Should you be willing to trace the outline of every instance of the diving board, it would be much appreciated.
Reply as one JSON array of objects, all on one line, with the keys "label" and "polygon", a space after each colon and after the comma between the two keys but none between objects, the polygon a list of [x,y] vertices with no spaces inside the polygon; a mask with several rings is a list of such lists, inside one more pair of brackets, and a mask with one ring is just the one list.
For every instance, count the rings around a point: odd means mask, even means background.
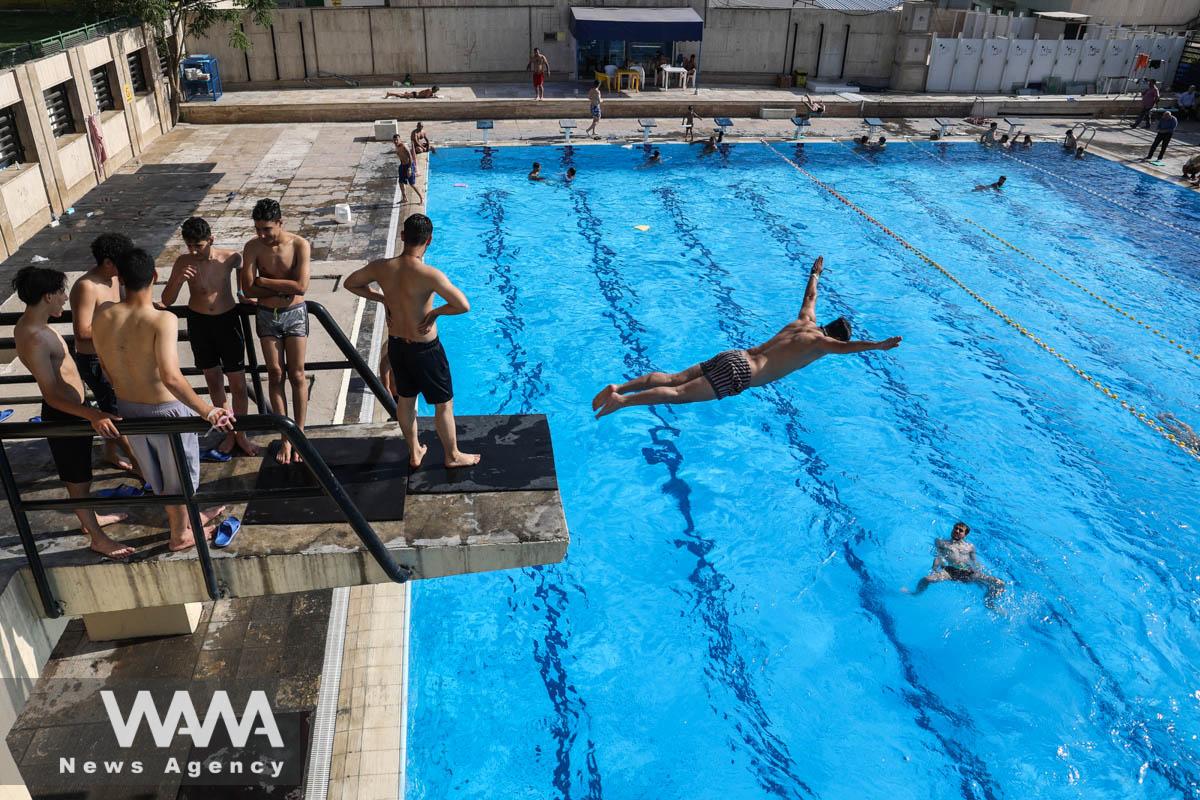
[{"label": "diving board", "polygon": [[641,129],[642,135],[642,141],[645,146],[649,141],[650,131],[657,126],[656,120],[652,118],[639,118],[638,123]]}]

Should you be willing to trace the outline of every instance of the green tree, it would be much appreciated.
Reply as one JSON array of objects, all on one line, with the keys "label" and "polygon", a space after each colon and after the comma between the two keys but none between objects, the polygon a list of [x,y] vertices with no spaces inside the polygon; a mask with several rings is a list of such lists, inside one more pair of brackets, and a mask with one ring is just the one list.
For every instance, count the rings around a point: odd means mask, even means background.
[{"label": "green tree", "polygon": [[99,5],[112,13],[128,14],[140,18],[152,30],[157,50],[166,57],[170,90],[170,103],[172,123],[178,122],[180,105],[182,98],[180,83],[180,64],[186,53],[187,39],[206,34],[214,25],[224,22],[230,23],[229,43],[232,47],[243,50],[249,49],[249,41],[241,24],[244,12],[248,12],[253,23],[264,28],[272,23],[272,12],[276,7],[276,0],[233,0],[233,8],[218,8],[216,0],[99,0]]}]

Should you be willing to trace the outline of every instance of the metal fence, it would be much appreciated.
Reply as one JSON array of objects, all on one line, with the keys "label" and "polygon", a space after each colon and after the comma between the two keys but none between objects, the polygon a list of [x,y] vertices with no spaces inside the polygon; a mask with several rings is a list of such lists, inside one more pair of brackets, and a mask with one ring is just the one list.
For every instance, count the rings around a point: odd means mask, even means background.
[{"label": "metal fence", "polygon": [[134,17],[123,16],[111,18],[38,40],[29,42],[0,52],[0,69],[10,68],[22,63],[58,53],[93,39],[111,34],[120,30],[140,25],[140,21]]}]

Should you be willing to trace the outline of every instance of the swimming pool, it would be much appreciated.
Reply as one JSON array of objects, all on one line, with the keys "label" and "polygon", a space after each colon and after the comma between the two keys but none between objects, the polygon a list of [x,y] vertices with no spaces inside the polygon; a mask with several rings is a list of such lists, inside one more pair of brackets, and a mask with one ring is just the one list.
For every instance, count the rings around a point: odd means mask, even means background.
[{"label": "swimming pool", "polygon": [[[428,256],[467,292],[473,312],[442,323],[461,413],[547,413],[573,544],[560,566],[423,583],[413,589],[408,798],[962,798],[1193,797],[1200,793],[1200,548],[1195,494],[1199,462],[1125,407],[1200,423],[1200,362],[1171,343],[1200,344],[1200,205],[1192,194],[1094,157],[1077,163],[1051,144],[1007,156],[971,145],[891,144],[884,154],[859,156],[842,144],[737,143],[725,156],[698,157],[700,147],[662,146],[666,164],[642,170],[643,150],[609,146],[441,150],[432,161],[430,195],[436,235]],[[603,384],[652,369],[678,370],[729,347],[759,343],[797,315],[812,259],[826,256],[818,320],[847,315],[861,338],[905,337],[896,351],[827,359],[774,385],[719,403],[625,410],[595,422],[588,403]],[[963,518],[983,563],[1011,587],[995,611],[974,587],[943,583],[918,598],[902,593],[929,570],[933,542]],[[791,159],[875,218],[875,226],[782,158]],[[553,180],[533,185],[524,176],[535,159]],[[1003,193],[969,191],[1006,173]],[[903,248],[884,225],[959,280]],[[580,174],[570,187],[559,180],[570,160]]]}]

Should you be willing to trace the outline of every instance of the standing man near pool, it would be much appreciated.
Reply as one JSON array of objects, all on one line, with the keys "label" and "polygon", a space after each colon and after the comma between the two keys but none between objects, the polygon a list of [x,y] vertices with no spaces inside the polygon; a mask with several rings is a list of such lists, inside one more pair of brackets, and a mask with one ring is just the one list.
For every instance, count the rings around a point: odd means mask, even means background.
[{"label": "standing man near pool", "polygon": [[544,84],[550,70],[548,59],[538,48],[534,48],[533,53],[527,66],[527,69],[532,71],[532,77],[536,100],[540,100],[544,99]]},{"label": "standing man near pool", "polygon": [[601,106],[602,98],[599,80],[595,80],[588,94],[589,108],[592,119],[591,126],[587,129],[587,133],[595,138],[597,137],[596,128],[601,118],[602,114]]},{"label": "standing man near pool", "polygon": [[780,379],[827,355],[893,349],[901,343],[901,337],[893,337],[879,342],[850,341],[851,325],[844,317],[822,326],[816,325],[815,310],[818,280],[823,270],[823,257],[819,257],[813,265],[799,316],[768,341],[748,350],[728,350],[678,373],[652,372],[622,384],[609,384],[594,397],[592,407],[598,418],[628,406],[690,403],[736,396],[751,387],[761,386]]},{"label": "standing man near pool", "polygon": [[930,573],[919,581],[913,594],[920,594],[926,590],[930,584],[949,580],[959,582],[980,584],[987,589],[986,602],[990,605],[1005,589],[1005,582],[984,572],[977,559],[973,544],[964,541],[971,530],[964,522],[956,522],[953,528],[950,539],[935,539],[936,554]]},{"label": "standing man near pool", "polygon": [[[116,259],[135,246],[128,236],[118,233],[103,233],[92,241],[90,248],[96,264],[75,281],[69,294],[74,338],[72,356],[81,377],[92,394],[97,406],[107,414],[117,414],[116,395],[110,382],[100,364],[92,338],[92,321],[97,310],[104,304],[120,302],[121,290],[117,276]],[[136,470],[128,440],[122,436],[118,438],[106,438],[104,442],[104,461],[121,470]]]},{"label": "standing man near pool", "polygon": [[1141,98],[1141,111],[1130,128],[1135,129],[1145,120],[1147,129],[1150,127],[1150,122],[1151,112],[1155,107],[1160,97],[1160,93],[1155,79],[1149,79],[1147,88],[1143,92]]},{"label": "standing man near pool", "polygon": [[[432,239],[433,225],[427,216],[417,213],[406,218],[402,231],[403,250],[397,257],[373,260],[347,277],[343,286],[352,293],[385,305],[389,335],[387,346],[396,391],[400,398],[397,415],[409,452],[411,469],[418,469],[427,450],[419,441],[417,423],[417,396],[421,395],[435,407],[435,427],[444,449],[444,465],[448,468],[468,467],[479,463],[480,455],[459,451],[453,409],[453,387],[447,356],[438,336],[437,318],[467,313],[471,309],[466,296],[439,270],[425,263],[423,257]],[[436,308],[432,302],[435,294],[446,303]],[[382,293],[369,288],[373,282],[379,284]]]},{"label": "standing man near pool", "polygon": [[1165,156],[1165,151],[1172,138],[1175,131],[1178,126],[1178,119],[1168,110],[1163,112],[1159,122],[1156,136],[1147,155],[1143,160],[1152,160],[1155,148],[1161,146],[1158,159],[1160,162]]},{"label": "standing man near pool", "polygon": [[424,203],[422,194],[416,185],[417,181],[417,170],[416,157],[404,144],[399,134],[394,134],[392,138],[395,153],[399,161],[397,175],[397,180],[401,193],[401,204],[407,203],[405,185],[410,186],[417,196],[419,202]]},{"label": "standing man near pool", "polygon": [[[267,370],[270,404],[275,414],[288,414],[284,383],[285,370],[293,398],[292,418],[300,429],[304,428],[308,398],[308,388],[305,367],[309,320],[304,296],[309,287],[311,246],[303,237],[284,230],[280,205],[274,199],[261,199],[251,212],[257,236],[245,245],[239,270],[239,283],[243,296],[257,299],[255,328],[260,341]],[[286,438],[281,435],[276,459],[280,464],[299,463],[301,459]]]}]

